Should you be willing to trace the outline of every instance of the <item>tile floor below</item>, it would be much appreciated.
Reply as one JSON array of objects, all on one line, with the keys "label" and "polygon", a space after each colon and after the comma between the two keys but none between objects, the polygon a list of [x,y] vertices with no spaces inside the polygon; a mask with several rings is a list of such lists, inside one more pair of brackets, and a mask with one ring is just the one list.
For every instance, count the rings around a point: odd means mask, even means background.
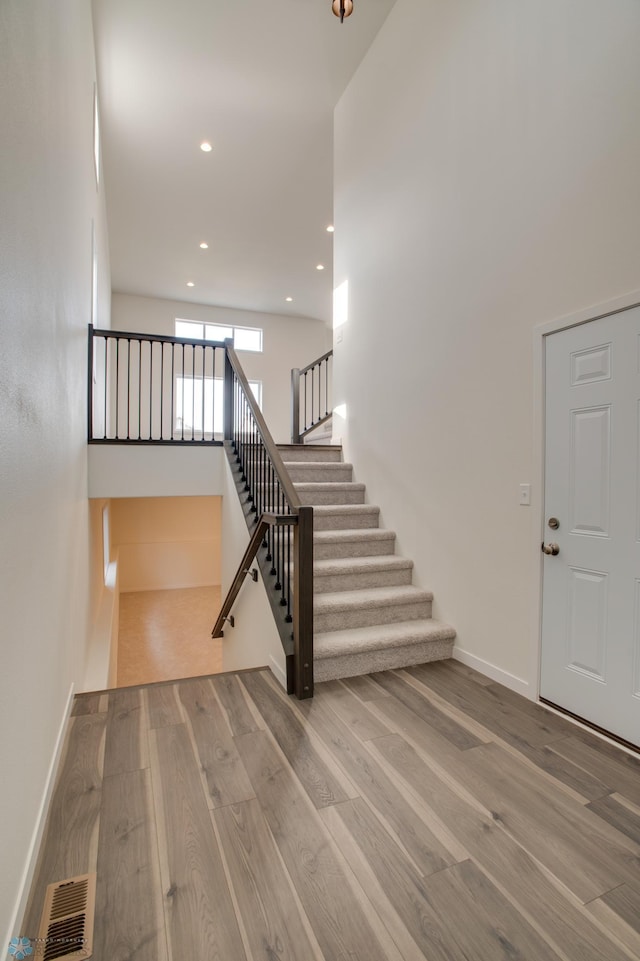
[{"label": "tile floor below", "polygon": [[219,586],[121,593],[120,600],[117,676],[117,686],[122,687],[217,673],[222,670],[222,640],[211,638],[211,630],[221,605],[221,590]]}]

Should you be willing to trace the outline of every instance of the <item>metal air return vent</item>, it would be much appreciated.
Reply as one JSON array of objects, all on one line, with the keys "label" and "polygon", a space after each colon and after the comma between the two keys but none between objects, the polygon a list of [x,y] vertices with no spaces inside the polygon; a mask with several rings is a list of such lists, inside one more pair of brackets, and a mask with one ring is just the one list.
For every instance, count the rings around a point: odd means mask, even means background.
[{"label": "metal air return vent", "polygon": [[36,956],[44,961],[52,961],[57,958],[72,961],[90,958],[93,952],[93,933],[95,910],[96,874],[79,876],[54,883],[47,887],[44,906],[39,930]]}]

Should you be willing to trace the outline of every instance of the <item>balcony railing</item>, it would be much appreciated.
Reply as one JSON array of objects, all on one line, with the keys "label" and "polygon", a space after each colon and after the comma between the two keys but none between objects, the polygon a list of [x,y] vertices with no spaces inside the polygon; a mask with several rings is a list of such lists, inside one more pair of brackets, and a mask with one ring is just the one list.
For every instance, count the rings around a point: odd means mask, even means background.
[{"label": "balcony railing", "polygon": [[304,438],[331,417],[332,411],[331,397],[332,391],[333,351],[330,350],[303,369],[294,368],[291,372],[291,443],[300,444],[304,442]]},{"label": "balcony railing", "polygon": [[89,332],[89,443],[182,444],[222,445],[222,404],[225,344],[179,338],[95,329],[90,325]]}]

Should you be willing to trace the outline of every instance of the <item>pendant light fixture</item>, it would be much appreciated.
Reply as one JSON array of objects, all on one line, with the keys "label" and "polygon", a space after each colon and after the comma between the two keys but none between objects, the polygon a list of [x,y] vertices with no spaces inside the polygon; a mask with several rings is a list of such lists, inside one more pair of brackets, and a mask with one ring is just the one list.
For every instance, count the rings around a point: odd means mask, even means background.
[{"label": "pendant light fixture", "polygon": [[332,0],[332,10],[334,15],[339,17],[341,24],[345,17],[349,17],[353,11],[353,0]]}]

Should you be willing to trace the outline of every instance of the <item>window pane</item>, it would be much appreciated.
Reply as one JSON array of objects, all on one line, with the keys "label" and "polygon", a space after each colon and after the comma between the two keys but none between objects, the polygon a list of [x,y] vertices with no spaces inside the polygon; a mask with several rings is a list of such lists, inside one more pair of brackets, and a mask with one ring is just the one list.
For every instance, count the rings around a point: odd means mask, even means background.
[{"label": "window pane", "polygon": [[233,338],[233,328],[219,325],[214,325],[206,324],[206,340],[223,341],[228,338]]},{"label": "window pane", "polygon": [[262,330],[250,328],[236,327],[235,330],[234,345],[236,350],[256,351],[258,352],[262,351]]},{"label": "window pane", "polygon": [[175,336],[191,339],[196,339],[200,340],[204,339],[204,329],[203,324],[184,320],[176,319],[175,324]]}]

